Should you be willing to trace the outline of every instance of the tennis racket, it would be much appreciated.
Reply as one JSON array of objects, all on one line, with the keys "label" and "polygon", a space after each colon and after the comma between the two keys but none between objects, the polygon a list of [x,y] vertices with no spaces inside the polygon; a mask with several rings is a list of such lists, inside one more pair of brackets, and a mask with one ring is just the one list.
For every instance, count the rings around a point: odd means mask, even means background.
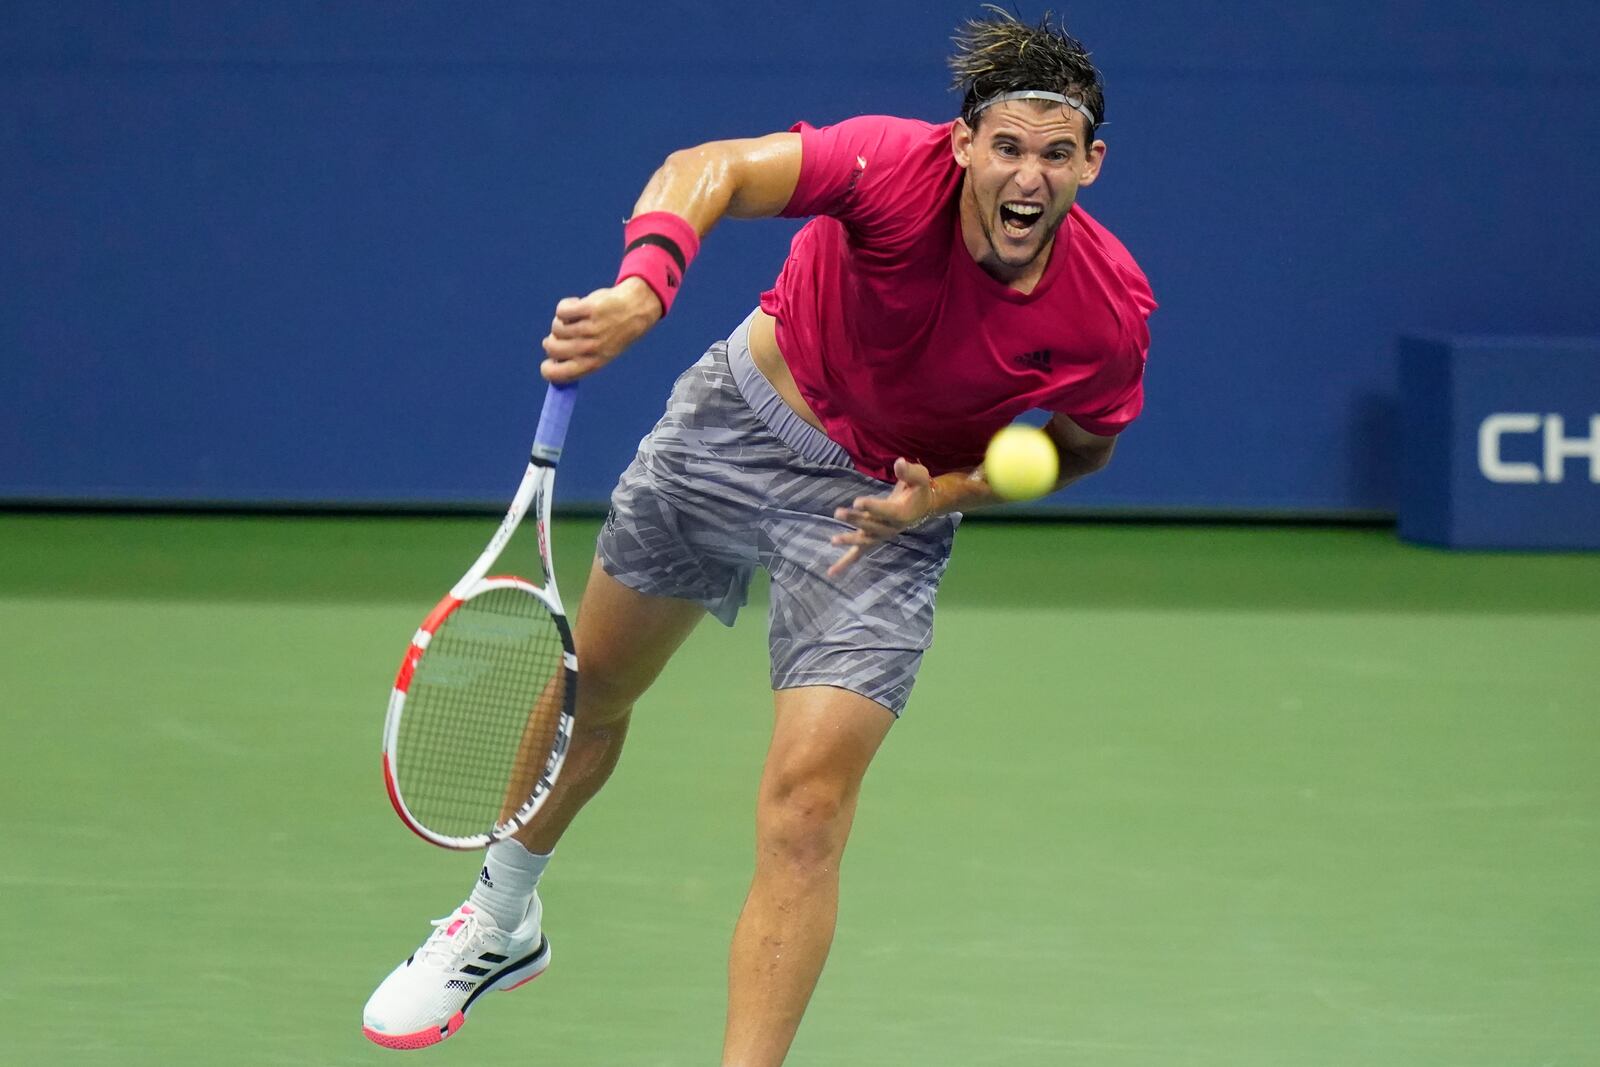
[{"label": "tennis racket", "polygon": [[[506,837],[527,824],[550,794],[563,763],[573,728],[578,680],[576,655],[555,575],[548,532],[554,476],[576,397],[576,386],[548,386],[528,466],[507,513],[483,553],[419,626],[401,663],[388,704],[383,741],[383,775],[390,802],[405,825],[430,843],[453,849],[477,849]],[[520,577],[487,575],[531,508],[535,514],[544,587]]]}]

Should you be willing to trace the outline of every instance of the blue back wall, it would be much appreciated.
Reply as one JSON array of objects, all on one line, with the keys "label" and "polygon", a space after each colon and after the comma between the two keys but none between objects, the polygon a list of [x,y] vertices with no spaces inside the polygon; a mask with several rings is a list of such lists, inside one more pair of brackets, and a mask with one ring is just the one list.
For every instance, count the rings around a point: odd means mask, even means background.
[{"label": "blue back wall", "polygon": [[[976,3],[609,4],[580,9],[528,3],[258,3],[180,0],[158,5],[13,0],[0,37],[0,500],[499,503],[515,483],[541,398],[534,355],[556,299],[610,282],[630,204],[656,164],[675,147],[871,111],[948,119],[959,102],[944,86],[949,32]],[[1600,4],[1352,1],[1336,6],[1229,0],[1207,5],[1126,0],[1068,8],[1108,77],[1105,175],[1082,202],[1134,250],[1161,299],[1148,375],[1148,406],[1109,470],[1062,495],[1061,502],[1105,508],[1387,511],[1394,507],[1396,339],[1400,333],[1600,334],[1600,216],[1594,131],[1600,128]],[[673,376],[739,320],[778,271],[793,222],[727,222],[711,236],[672,318],[584,389],[562,481],[565,502],[600,501],[656,415]]]}]

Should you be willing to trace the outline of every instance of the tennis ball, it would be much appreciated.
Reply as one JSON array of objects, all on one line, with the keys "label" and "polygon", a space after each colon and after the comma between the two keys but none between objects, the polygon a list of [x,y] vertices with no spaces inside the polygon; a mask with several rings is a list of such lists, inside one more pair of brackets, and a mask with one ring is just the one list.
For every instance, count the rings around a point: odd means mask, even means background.
[{"label": "tennis ball", "polygon": [[998,495],[1007,501],[1022,501],[1041,497],[1053,489],[1059,474],[1059,455],[1055,445],[1042,429],[1022,424],[1014,424],[1001,429],[991,440],[986,450],[983,468],[985,479]]}]

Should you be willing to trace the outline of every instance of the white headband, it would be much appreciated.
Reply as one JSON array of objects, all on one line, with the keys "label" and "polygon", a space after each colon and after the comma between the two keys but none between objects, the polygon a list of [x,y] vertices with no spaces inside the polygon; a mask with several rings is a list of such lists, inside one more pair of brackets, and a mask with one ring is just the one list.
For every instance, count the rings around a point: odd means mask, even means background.
[{"label": "white headband", "polygon": [[1092,113],[1085,105],[1082,97],[1073,97],[1054,92],[1042,90],[1022,90],[1002,93],[987,99],[976,107],[973,112],[974,118],[984,110],[995,104],[1018,100],[1038,100],[1058,103],[1077,111],[1084,116],[1091,131],[1096,128],[1097,123]]}]

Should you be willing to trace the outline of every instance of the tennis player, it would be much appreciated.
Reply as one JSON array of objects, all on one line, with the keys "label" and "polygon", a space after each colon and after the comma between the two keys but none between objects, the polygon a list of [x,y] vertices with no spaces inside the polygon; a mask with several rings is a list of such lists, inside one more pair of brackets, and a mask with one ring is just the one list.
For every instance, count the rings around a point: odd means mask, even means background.
[{"label": "tennis player", "polygon": [[959,119],[939,124],[876,115],[677,151],[657,170],[636,203],[616,284],[557,304],[541,371],[550,382],[569,382],[602,368],[668,312],[704,235],[725,217],[815,216],[796,236],[781,273],[750,316],[679,378],[663,415],[616,486],[576,625],[581,680],[576,732],[557,788],[527,831],[491,847],[472,893],[370,997],[363,1032],[387,1047],[420,1047],[455,1033],[479,993],[522,984],[550,963],[536,886],[564,829],[616,767],[634,706],[703,615],[732,624],[757,566],[771,573],[770,658],[776,720],[757,800],[758,843],[753,881],[733,936],[723,1064],[762,1067],[784,1060],[833,940],[841,859],[867,766],[906,703],[931,634],[935,596],[962,512],[995,501],[978,467],[990,435],[1030,408],[1046,410],[1064,485],[1107,465],[1117,436],[1140,413],[1152,291],[1125,247],[1074,201],[1099,175],[1107,146],[1095,136],[1104,114],[1101,79],[1083,46],[1046,17],[1033,26],[995,9],[959,29],[951,63],[964,99]]}]

